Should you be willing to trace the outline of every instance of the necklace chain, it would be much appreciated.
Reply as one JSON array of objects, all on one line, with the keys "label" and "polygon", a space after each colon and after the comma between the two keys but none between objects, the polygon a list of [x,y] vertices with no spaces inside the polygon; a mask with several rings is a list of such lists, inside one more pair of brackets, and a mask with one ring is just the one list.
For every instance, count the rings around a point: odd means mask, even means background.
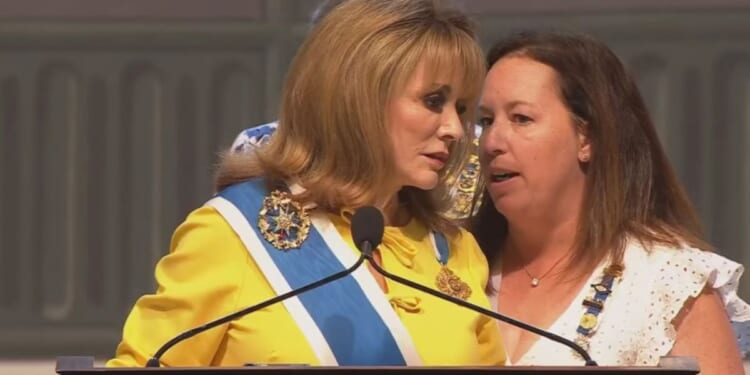
[{"label": "necklace chain", "polygon": [[522,265],[523,268],[525,272],[530,279],[530,283],[532,287],[537,287],[540,283],[542,279],[549,275],[551,271],[555,269],[558,264],[566,257],[562,256],[545,272],[540,276],[536,277],[530,273],[526,266]]}]

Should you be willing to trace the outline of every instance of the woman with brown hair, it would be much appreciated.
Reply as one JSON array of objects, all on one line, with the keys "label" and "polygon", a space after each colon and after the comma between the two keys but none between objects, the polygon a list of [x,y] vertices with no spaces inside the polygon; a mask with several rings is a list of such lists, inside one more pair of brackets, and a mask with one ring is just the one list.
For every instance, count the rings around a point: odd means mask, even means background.
[{"label": "woman with brown hair", "polygon": [[[109,366],[143,365],[165,341],[183,331],[339,272],[354,264],[359,256],[350,234],[351,213],[360,206],[373,205],[383,212],[386,226],[383,240],[373,257],[386,270],[477,304],[490,307],[483,291],[488,275],[487,263],[472,236],[441,215],[447,204],[446,181],[465,161],[471,136],[465,130],[469,126],[486,69],[472,26],[464,14],[430,0],[348,0],[339,5],[317,23],[294,58],[286,78],[277,132],[264,147],[241,153],[227,153],[222,160],[217,178],[217,195],[204,206],[192,212],[174,234],[170,252],[155,268],[159,290],[138,300],[125,324],[123,340]],[[386,279],[366,267],[360,267],[352,275],[197,335],[173,347],[160,359],[164,366],[235,366],[247,363],[299,363],[319,365],[491,365],[504,364],[504,354],[495,323],[488,318]]]},{"label": "woman with brown hair", "polygon": [[[492,275],[488,291],[497,310],[580,343],[600,365],[656,365],[662,355],[696,356],[704,374],[736,374],[742,371],[740,353],[729,320],[750,320],[750,308],[735,295],[743,267],[714,253],[702,234],[697,216],[666,158],[637,86],[613,52],[602,43],[580,34],[542,33],[519,33],[496,44],[488,55],[489,71],[480,100],[478,122],[484,128],[480,140],[480,158],[484,181],[483,199],[472,230],[488,259]],[[582,359],[565,347],[503,323],[500,329],[510,363],[521,365],[583,365]]]}]

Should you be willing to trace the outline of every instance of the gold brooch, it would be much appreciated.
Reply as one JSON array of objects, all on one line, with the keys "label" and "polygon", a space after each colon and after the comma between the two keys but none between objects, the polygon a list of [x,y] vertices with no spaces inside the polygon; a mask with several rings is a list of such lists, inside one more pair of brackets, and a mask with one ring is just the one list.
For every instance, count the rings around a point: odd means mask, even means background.
[{"label": "gold brooch", "polygon": [[438,274],[436,278],[436,285],[440,291],[451,296],[465,300],[470,296],[472,292],[471,287],[456,275],[447,266],[443,266]]},{"label": "gold brooch", "polygon": [[272,192],[270,196],[265,197],[263,203],[261,210],[259,211],[258,228],[268,242],[278,249],[283,250],[287,250],[295,248],[299,248],[306,239],[309,233],[310,225],[310,219],[308,214],[304,208],[297,202],[292,199],[287,193],[276,190]]}]

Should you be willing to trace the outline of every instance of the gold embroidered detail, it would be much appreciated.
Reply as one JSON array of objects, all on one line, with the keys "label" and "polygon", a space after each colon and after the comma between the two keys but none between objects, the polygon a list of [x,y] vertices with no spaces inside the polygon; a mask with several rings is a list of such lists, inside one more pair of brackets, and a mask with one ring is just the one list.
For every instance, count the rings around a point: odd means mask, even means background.
[{"label": "gold embroidered detail", "polygon": [[451,296],[465,300],[471,296],[472,291],[470,286],[459,278],[454,272],[444,265],[436,277],[436,287],[442,292]]},{"label": "gold embroidered detail", "polygon": [[306,239],[309,233],[310,225],[310,219],[306,210],[287,193],[276,190],[269,196],[264,198],[261,210],[259,211],[258,228],[266,240],[279,250],[287,250],[299,248]]},{"label": "gold embroidered detail", "polygon": [[418,297],[392,297],[389,301],[392,307],[395,309],[398,307],[409,313],[418,313],[422,311],[420,304],[422,300]]}]

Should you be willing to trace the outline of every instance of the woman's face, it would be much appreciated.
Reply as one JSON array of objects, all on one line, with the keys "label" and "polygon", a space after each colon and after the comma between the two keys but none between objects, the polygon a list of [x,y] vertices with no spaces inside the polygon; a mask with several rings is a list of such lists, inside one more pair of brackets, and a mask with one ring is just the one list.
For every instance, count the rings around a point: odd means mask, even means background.
[{"label": "woman's face", "polygon": [[486,78],[480,103],[478,119],[483,131],[480,140],[480,159],[483,172],[487,178],[488,190],[497,210],[512,222],[516,218],[530,217],[549,218],[578,212],[583,198],[585,175],[580,163],[588,162],[590,149],[584,136],[580,133],[572,115],[562,100],[556,71],[548,66],[526,57],[510,56],[501,59],[492,66]]},{"label": "woman's face", "polygon": [[458,85],[459,79],[454,75],[438,73],[428,76],[424,61],[416,67],[413,74],[405,84],[402,90],[391,99],[386,110],[386,120],[394,154],[395,168],[392,175],[399,187],[411,186],[426,190],[432,189],[437,185],[440,171],[445,167],[450,155],[450,145],[464,135],[461,116],[466,109],[464,98],[458,98],[461,89]]}]

